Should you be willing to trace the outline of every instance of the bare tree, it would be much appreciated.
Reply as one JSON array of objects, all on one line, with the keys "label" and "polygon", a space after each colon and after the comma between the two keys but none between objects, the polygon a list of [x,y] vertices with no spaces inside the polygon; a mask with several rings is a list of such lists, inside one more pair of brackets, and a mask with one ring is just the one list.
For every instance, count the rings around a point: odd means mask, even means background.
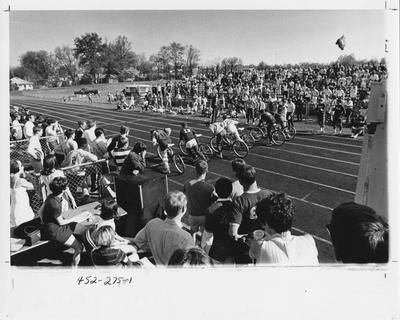
[{"label": "bare tree", "polygon": [[70,77],[74,85],[76,85],[77,72],[78,68],[78,60],[75,58],[73,49],[68,46],[65,45],[61,47],[59,45],[54,51],[54,55],[56,64],[58,68],[62,68]]},{"label": "bare tree", "polygon": [[228,58],[224,58],[221,63],[224,68],[229,69],[230,72],[232,72],[238,69],[239,66],[243,65],[242,61],[240,58],[234,57],[230,57]]},{"label": "bare tree", "polygon": [[186,45],[185,54],[186,62],[186,66],[188,70],[188,74],[192,76],[193,68],[197,66],[200,60],[200,51],[196,48],[191,45],[187,46]]}]

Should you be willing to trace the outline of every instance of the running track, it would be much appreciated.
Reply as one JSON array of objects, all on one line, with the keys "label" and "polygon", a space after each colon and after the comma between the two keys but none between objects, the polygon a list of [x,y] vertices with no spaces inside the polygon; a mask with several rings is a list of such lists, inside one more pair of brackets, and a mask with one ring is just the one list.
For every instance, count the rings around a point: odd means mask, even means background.
[{"label": "running track", "polygon": [[[325,226],[329,220],[331,210],[340,203],[354,200],[361,151],[362,141],[348,138],[324,135],[298,135],[292,142],[286,142],[282,147],[256,145],[250,152],[245,161],[256,168],[258,184],[262,187],[278,191],[284,191],[294,199],[296,212],[293,229],[296,234],[307,232],[313,235],[318,246],[320,262],[334,262],[334,256],[332,248]],[[207,143],[210,137],[210,131],[204,125],[203,120],[191,118],[187,120],[181,116],[162,115],[153,113],[137,113],[112,110],[106,105],[84,105],[17,97],[11,99],[11,105],[26,107],[32,111],[57,119],[63,127],[76,129],[77,121],[82,119],[86,120],[91,119],[97,121],[97,126],[105,129],[107,137],[118,133],[120,125],[127,125],[130,129],[130,146],[139,141],[146,143],[150,152],[154,153],[155,149],[149,142],[149,129],[170,127],[172,130],[173,141],[177,147],[179,137],[180,123],[185,119],[197,132],[202,134],[201,141]],[[231,176],[230,162],[234,157],[227,150],[224,154],[224,159],[212,159],[209,164],[209,170],[208,179],[213,180],[223,176]],[[188,166],[184,175],[176,175],[172,173],[169,177],[169,189],[182,189],[183,183],[194,176],[194,170],[193,166]]]}]

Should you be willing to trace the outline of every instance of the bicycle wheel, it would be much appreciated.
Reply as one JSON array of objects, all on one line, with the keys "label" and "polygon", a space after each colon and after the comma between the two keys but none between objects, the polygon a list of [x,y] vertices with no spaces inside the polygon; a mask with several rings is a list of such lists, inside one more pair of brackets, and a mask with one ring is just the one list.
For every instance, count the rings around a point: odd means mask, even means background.
[{"label": "bicycle wheel", "polygon": [[248,155],[249,149],[247,145],[244,142],[240,141],[235,141],[232,146],[232,148],[235,154],[240,158],[244,158]]},{"label": "bicycle wheel", "polygon": [[293,140],[295,137],[296,133],[296,129],[293,127],[285,127],[283,131],[285,135],[285,140],[288,141]]},{"label": "bicycle wheel", "polygon": [[185,171],[185,166],[184,162],[182,158],[179,154],[175,154],[175,152],[172,156],[172,161],[177,171],[181,174],[183,174]]},{"label": "bicycle wheel", "polygon": [[221,152],[222,150],[222,144],[218,144],[217,141],[217,137],[215,136],[210,139],[210,146],[213,151],[217,153]]},{"label": "bicycle wheel", "polygon": [[272,136],[272,140],[273,144],[278,145],[276,146],[281,146],[285,141],[285,137],[284,133],[280,130],[274,130],[271,135]]},{"label": "bicycle wheel", "polygon": [[254,137],[250,134],[246,133],[247,134],[243,134],[241,138],[242,138],[250,150],[251,149],[254,147],[255,141]]},{"label": "bicycle wheel", "polygon": [[189,154],[186,148],[186,142],[184,140],[180,140],[179,143],[179,148],[183,155],[184,154],[186,156],[190,155]]},{"label": "bicycle wheel", "polygon": [[255,142],[260,142],[263,137],[263,133],[261,129],[259,128],[254,128],[250,130],[250,134],[254,139]]},{"label": "bicycle wheel", "polygon": [[199,147],[199,151],[204,157],[207,162],[210,161],[213,155],[213,151],[209,145],[204,144],[200,144]]}]

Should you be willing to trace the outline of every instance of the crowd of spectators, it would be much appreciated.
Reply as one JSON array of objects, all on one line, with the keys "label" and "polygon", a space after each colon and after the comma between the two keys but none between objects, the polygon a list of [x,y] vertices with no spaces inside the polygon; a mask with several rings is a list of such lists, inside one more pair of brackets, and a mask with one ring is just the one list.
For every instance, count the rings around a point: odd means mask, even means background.
[{"label": "crowd of spectators", "polygon": [[145,110],[151,109],[162,112],[172,110],[172,101],[174,101],[179,113],[194,114],[198,113],[211,117],[216,114],[227,113],[234,117],[244,116],[249,123],[259,116],[261,110],[281,115],[287,121],[304,121],[304,115],[316,115],[323,132],[325,124],[332,125],[341,130],[343,121],[348,126],[359,127],[360,122],[365,121],[366,111],[368,105],[371,82],[386,79],[387,75],[386,66],[382,63],[374,63],[370,62],[354,65],[343,65],[338,63],[327,66],[270,67],[263,70],[247,69],[232,72],[212,71],[178,81],[167,81],[164,85],[158,84],[145,96],[143,106]]}]

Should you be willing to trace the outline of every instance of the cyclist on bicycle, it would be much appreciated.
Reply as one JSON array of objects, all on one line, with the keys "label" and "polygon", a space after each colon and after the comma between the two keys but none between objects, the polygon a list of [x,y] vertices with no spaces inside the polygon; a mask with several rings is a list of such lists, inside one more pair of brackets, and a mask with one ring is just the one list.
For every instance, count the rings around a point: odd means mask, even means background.
[{"label": "cyclist on bicycle", "polygon": [[222,122],[225,128],[227,134],[234,138],[234,141],[240,141],[244,142],[242,138],[240,136],[237,127],[238,121],[232,119],[228,119],[226,115],[223,115],[223,120]]},{"label": "cyclist on bicycle", "polygon": [[276,123],[276,118],[270,113],[264,110],[261,110],[260,121],[259,119],[258,127],[262,127],[266,124],[268,139],[271,144],[272,138],[272,129],[273,127]]},{"label": "cyclist on bicycle", "polygon": [[169,174],[170,172],[169,162],[168,157],[167,151],[168,149],[168,145],[172,143],[171,137],[170,136],[171,132],[171,128],[165,128],[163,129],[157,129],[159,130],[152,129],[150,132],[151,136],[151,140],[154,146],[159,146],[161,152],[160,153],[162,162],[161,171],[161,172],[165,174]]},{"label": "cyclist on bicycle", "polygon": [[185,148],[192,157],[200,156],[203,160],[206,160],[204,156],[199,150],[198,144],[195,131],[188,127],[186,123],[181,123],[180,138],[180,140],[182,140],[186,142]]},{"label": "cyclist on bicycle", "polygon": [[[225,126],[223,122],[215,122],[209,124],[209,128],[213,135],[217,137],[217,145],[220,145],[223,139],[226,135],[227,134],[226,131]],[[220,158],[222,158],[222,152],[221,150],[217,156]]]}]

